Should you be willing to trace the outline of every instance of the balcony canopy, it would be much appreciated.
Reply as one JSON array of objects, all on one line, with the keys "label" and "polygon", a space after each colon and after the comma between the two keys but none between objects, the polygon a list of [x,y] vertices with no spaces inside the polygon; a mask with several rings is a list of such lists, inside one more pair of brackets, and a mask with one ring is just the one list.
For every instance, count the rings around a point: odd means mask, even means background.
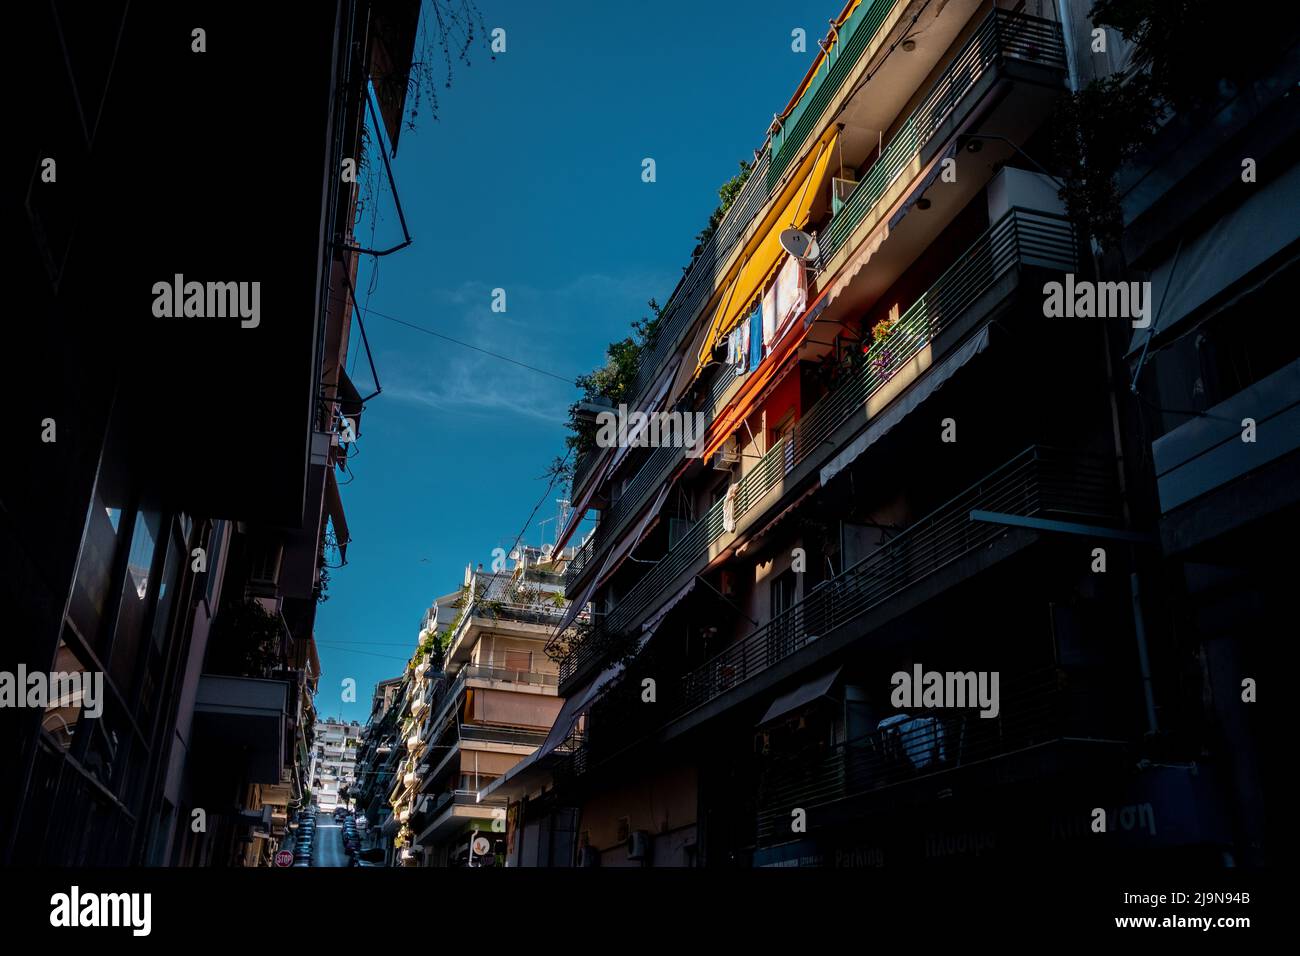
[{"label": "balcony canopy", "polygon": [[791,227],[804,228],[807,224],[812,206],[817,197],[831,159],[834,155],[840,132],[834,124],[823,134],[817,147],[812,150],[752,235],[725,281],[725,288],[697,358],[695,378],[711,359],[714,348],[750,310],[786,254],[779,240],[781,231]]},{"label": "balcony canopy", "polygon": [[777,698],[770,706],[757,725],[761,727],[792,714],[818,699],[827,696],[839,676],[841,668],[837,666],[833,669],[817,676],[791,691]]}]

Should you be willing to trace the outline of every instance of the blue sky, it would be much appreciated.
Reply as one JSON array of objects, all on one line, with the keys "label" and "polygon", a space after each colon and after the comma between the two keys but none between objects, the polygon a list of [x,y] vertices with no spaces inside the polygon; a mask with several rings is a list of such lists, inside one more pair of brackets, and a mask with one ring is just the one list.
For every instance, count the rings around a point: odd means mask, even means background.
[{"label": "blue sky", "polygon": [[[507,51],[493,59],[480,47],[468,68],[457,63],[452,88],[439,90],[439,121],[422,112],[416,131],[402,131],[394,171],[413,246],[381,260],[368,307],[569,378],[600,364],[608,341],[624,337],[650,297],[666,301],[717,199],[716,190],[759,145],[773,114],[783,108],[813,55],[791,51],[791,30],[804,28],[811,51],[840,6],[837,0],[760,0],[744,4],[659,1],[647,5],[479,0],[486,27],[506,30]],[[384,393],[368,404],[343,497],[352,539],[347,566],[331,572],[330,599],[320,608],[316,630],[323,671],[316,703],[321,714],[365,721],[374,682],[399,673],[414,647],[419,619],[435,597],[459,587],[467,563],[490,565],[492,548],[511,545],[546,487],[545,469],[564,450],[565,410],[578,394],[573,386],[371,315],[365,323]],[[398,220],[381,174],[377,184],[376,246],[400,240]],[[558,488],[545,501],[524,539],[534,545],[555,537]],[[349,367],[363,395],[372,383],[356,336]],[[341,702],[343,679],[357,681],[357,703]],[[492,289],[505,289],[507,312],[491,312]],[[363,303],[373,275],[367,259],[357,285]],[[642,159],[656,161],[657,182],[641,182]]]}]

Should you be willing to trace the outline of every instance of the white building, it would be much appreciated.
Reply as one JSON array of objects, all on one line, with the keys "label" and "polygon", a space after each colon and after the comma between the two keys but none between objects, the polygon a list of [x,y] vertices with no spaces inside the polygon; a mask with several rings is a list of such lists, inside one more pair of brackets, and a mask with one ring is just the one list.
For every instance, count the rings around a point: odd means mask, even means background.
[{"label": "white building", "polygon": [[310,776],[312,791],[321,810],[332,811],[340,802],[340,791],[352,785],[355,780],[356,756],[363,727],[355,721],[348,722],[324,720],[316,723]]}]

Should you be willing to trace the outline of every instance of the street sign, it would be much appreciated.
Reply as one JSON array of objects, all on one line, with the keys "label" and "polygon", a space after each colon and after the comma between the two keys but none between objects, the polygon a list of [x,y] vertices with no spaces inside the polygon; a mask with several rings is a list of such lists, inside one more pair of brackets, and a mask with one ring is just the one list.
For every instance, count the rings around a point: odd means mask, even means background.
[{"label": "street sign", "polygon": [[491,842],[487,837],[479,836],[474,839],[472,844],[473,852],[479,856],[484,856],[491,852]]},{"label": "street sign", "polygon": [[275,856],[275,865],[278,867],[291,867],[293,862],[293,854],[290,850],[282,849],[277,852]]}]

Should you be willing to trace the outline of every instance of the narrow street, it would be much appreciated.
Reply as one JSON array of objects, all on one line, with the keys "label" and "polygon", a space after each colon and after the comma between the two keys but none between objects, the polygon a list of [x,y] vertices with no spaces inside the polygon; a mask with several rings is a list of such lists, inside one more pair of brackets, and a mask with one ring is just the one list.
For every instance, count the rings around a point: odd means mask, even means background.
[{"label": "narrow street", "polygon": [[316,836],[314,841],[312,866],[317,867],[348,867],[349,860],[343,846],[343,829],[341,824],[335,820],[332,814],[322,812],[317,814]]}]

